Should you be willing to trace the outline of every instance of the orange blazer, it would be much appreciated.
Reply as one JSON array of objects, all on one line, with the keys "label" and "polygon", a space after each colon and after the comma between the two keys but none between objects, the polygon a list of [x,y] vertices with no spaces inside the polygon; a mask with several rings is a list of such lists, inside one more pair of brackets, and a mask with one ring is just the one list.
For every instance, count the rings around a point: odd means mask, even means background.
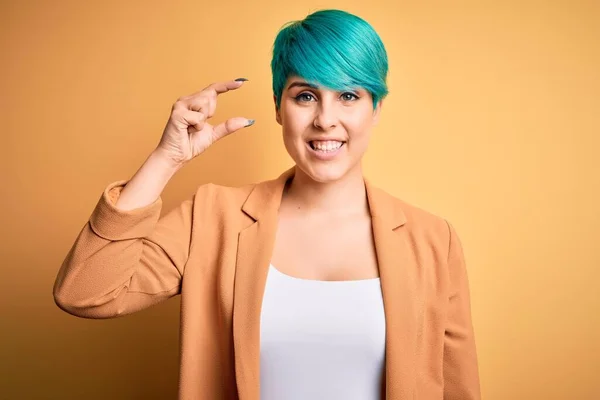
[{"label": "orange blazer", "polygon": [[[53,289],[55,302],[63,310],[73,315],[86,318],[112,318],[139,311],[181,293],[179,399],[225,399],[260,400],[260,314],[264,288],[275,239],[279,207],[285,182],[295,173],[293,167],[275,179],[234,188],[210,184],[200,185],[192,196],[161,218],[162,198],[143,208],[126,211],[118,210],[114,204],[127,180],[116,181],[106,187],[88,221],[80,232],[59,271]],[[453,227],[447,221],[392,196],[365,180],[383,295],[386,322],[385,399],[392,400],[471,400],[480,399],[480,388],[466,267],[460,241]]]}]

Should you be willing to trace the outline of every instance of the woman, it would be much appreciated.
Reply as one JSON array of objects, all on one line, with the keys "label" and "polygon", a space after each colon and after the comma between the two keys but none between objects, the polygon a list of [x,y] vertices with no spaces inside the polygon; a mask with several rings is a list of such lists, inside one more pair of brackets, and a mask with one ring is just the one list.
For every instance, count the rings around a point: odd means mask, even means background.
[{"label": "woman", "polygon": [[458,399],[480,399],[475,343],[470,313],[468,282],[461,245],[453,227],[445,220],[406,203],[373,186],[363,177],[361,161],[386,96],[387,54],[378,34],[360,17],[338,10],[323,10],[284,27],[275,40],[272,63],[275,116],[282,128],[283,142],[296,165],[273,180],[233,188],[209,184],[199,186],[192,197],[160,219],[161,193],[171,176],[217,140],[254,122],[238,116],[214,127],[206,121],[214,115],[219,94],[242,87],[246,79],[217,83],[176,102],[157,148],[130,180],[116,181],[107,187],[68,255],[56,279],[54,294],[57,305],[67,312],[84,318],[107,318],[130,314],[181,293],[181,361],[179,399]]}]

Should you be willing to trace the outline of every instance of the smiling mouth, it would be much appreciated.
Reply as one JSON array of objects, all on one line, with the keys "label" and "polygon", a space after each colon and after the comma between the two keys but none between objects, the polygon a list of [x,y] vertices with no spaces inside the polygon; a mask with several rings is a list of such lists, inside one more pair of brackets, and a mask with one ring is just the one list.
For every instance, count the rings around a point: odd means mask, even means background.
[{"label": "smiling mouth", "polygon": [[315,141],[309,141],[308,143],[312,150],[324,152],[333,152],[338,150],[347,143],[344,141],[340,141],[336,143],[342,143],[338,145],[330,146],[317,145],[316,146]]}]

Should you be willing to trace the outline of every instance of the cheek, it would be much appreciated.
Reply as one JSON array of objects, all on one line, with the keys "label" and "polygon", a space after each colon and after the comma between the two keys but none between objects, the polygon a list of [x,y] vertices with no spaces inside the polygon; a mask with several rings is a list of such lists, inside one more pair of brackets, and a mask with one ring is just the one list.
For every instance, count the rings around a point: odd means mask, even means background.
[{"label": "cheek", "polygon": [[282,129],[283,141],[286,147],[290,151],[295,152],[295,144],[303,131],[301,122],[298,117],[298,115],[293,113],[288,112],[282,115]]},{"label": "cheek", "polygon": [[283,133],[287,136],[296,136],[303,133],[307,129],[312,125],[312,120],[311,116],[309,112],[305,110],[292,109],[288,109],[283,112],[282,117],[282,123]]},{"label": "cheek", "polygon": [[368,133],[373,125],[373,117],[372,113],[368,110],[362,110],[349,114],[345,121],[347,122],[345,124],[350,131],[356,135],[360,135],[362,133]]}]

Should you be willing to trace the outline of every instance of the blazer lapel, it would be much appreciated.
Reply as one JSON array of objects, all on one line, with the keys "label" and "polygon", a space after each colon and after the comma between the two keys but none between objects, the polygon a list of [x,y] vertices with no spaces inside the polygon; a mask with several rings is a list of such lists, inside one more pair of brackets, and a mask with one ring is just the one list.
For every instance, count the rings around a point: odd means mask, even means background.
[{"label": "blazer lapel", "polygon": [[[386,375],[385,379],[386,399],[391,400],[413,399],[416,364],[416,343],[419,309],[416,294],[416,265],[404,225],[407,220],[399,204],[394,198],[365,179],[365,184],[372,220],[372,226],[381,281],[386,321]],[[236,380],[239,400],[260,400],[260,318],[265,285],[276,236],[279,206],[286,181],[294,175],[294,166],[275,179],[257,184],[241,208],[254,222],[239,233],[234,285],[233,334]]]},{"label": "blazer lapel", "polygon": [[239,400],[260,400],[260,319],[262,304],[268,269],[273,252],[277,228],[278,212],[285,183],[294,174],[294,167],[282,173],[278,179],[259,183],[255,186],[241,209],[255,221],[239,233],[234,286],[233,327],[234,354],[236,378]]},{"label": "blazer lapel", "polygon": [[384,191],[375,187],[365,178],[367,193],[371,214],[374,239],[382,288],[386,326],[386,340],[385,383],[387,400],[396,400],[413,399],[416,374],[416,347],[417,330],[420,324],[418,320],[420,307],[416,290],[417,268],[405,226],[406,219],[398,201]]}]

